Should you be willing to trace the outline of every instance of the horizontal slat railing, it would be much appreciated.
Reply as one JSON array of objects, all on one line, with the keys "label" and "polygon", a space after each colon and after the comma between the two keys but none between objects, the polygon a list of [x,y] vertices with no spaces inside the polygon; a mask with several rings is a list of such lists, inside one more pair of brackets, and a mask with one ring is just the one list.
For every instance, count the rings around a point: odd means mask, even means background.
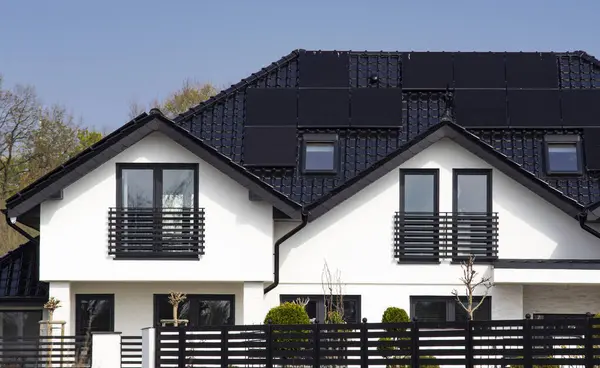
[{"label": "horizontal slat railing", "polygon": [[430,213],[396,212],[394,218],[394,241],[395,257],[401,262],[435,263],[443,259],[450,259],[458,262],[466,259],[471,255],[475,256],[475,260],[481,262],[489,262],[497,259],[498,249],[498,235],[499,221],[497,213],[454,213],[450,212]]},{"label": "horizontal slat railing", "polygon": [[91,367],[91,340],[83,336],[34,336],[30,337],[9,338],[9,337],[0,338],[0,367],[21,368],[56,367]]},{"label": "horizontal slat railing", "polygon": [[119,258],[194,258],[204,254],[204,237],[205,213],[203,208],[196,209],[174,208],[110,208],[108,214],[109,235],[109,254]]},{"label": "horizontal slat railing", "polygon": [[436,323],[432,322],[418,322],[389,324],[375,323],[343,324],[337,325],[321,324],[286,326],[276,325],[230,326],[197,328],[185,327],[163,327],[156,330],[156,367],[218,366],[222,367],[241,366],[271,367],[290,366],[395,366],[416,367],[428,365],[472,367],[538,366],[542,365],[593,366],[600,364],[600,320],[589,317],[579,319],[545,320],[470,321]]},{"label": "horizontal slat railing", "polygon": [[142,368],[142,336],[121,336],[121,368]]}]

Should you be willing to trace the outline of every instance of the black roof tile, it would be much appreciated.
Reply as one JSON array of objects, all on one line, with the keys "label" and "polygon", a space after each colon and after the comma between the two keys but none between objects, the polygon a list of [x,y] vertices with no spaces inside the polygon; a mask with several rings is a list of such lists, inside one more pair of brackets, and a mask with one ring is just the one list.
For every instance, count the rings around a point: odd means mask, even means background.
[{"label": "black roof tile", "polygon": [[0,304],[7,303],[19,303],[36,301],[41,305],[47,301],[48,295],[48,284],[39,280],[39,248],[38,237],[36,240],[32,240],[11,251],[0,258]]},{"label": "black roof tile", "polygon": [[[246,91],[251,88],[288,89],[299,89],[301,70],[300,55],[308,51],[296,50],[262,70],[176,118],[175,123],[199,139],[202,144],[210,147],[253,177],[259,178],[266,187],[293,202],[307,207],[358,177],[371,168],[439,123],[443,114],[447,111],[445,99],[446,93],[445,89],[402,89],[402,120],[398,127],[326,127],[301,127],[297,129],[298,144],[303,133],[335,133],[339,135],[341,168],[334,177],[301,175],[299,167],[243,167],[245,151]],[[549,132],[556,134],[584,134],[582,130],[567,126],[512,129],[507,127],[473,128],[468,131],[512,162],[521,166],[523,172],[534,176],[540,184],[564,194],[568,208],[574,200],[581,206],[600,200],[600,189],[594,172],[587,172],[580,178],[554,178],[545,176],[542,163],[543,135]],[[403,88],[403,60],[413,53],[402,52],[349,52],[348,56],[348,88]],[[558,89],[600,89],[600,62],[580,51],[569,53],[544,54],[544,59],[553,54],[557,61]],[[9,208],[12,200],[28,195],[39,185],[39,181],[9,200]],[[499,58],[506,59],[506,53],[491,53]],[[68,161],[61,169],[66,170],[71,169]],[[122,133],[132,122],[117,131]],[[372,83],[372,76],[377,76],[377,83]],[[94,146],[85,152],[92,152],[98,148]],[[462,59],[469,53],[461,53]],[[46,177],[58,175],[53,172]]]}]

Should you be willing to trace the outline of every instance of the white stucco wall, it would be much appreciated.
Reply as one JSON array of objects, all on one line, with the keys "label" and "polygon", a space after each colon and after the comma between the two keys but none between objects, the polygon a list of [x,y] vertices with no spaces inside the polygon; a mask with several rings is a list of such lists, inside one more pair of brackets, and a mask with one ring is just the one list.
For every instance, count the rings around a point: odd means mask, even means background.
[{"label": "white stucco wall", "polygon": [[[266,297],[271,304],[279,300],[279,294],[321,294],[321,273],[324,261],[328,262],[330,269],[342,271],[342,279],[347,285],[347,294],[359,294],[363,296],[363,317],[378,319],[385,308],[393,304],[408,309],[410,295],[449,295],[453,288],[460,288],[461,267],[444,262],[440,265],[416,265],[398,264],[393,256],[393,215],[399,208],[399,172],[397,168],[313,222],[281,246],[280,272],[281,285]],[[588,259],[600,257],[600,241],[580,228],[577,222],[535,194],[450,140],[446,139],[433,145],[403,164],[400,168],[436,168],[440,170],[440,211],[452,211],[452,168],[493,168],[493,210],[499,214],[499,258],[581,258]],[[493,318],[522,318],[523,314],[521,285],[506,285],[493,292],[499,295],[493,299]],[[275,234],[283,233],[294,225],[289,223],[276,223]],[[476,269],[482,274],[494,276],[490,266],[480,266]],[[499,301],[507,296],[515,297],[514,301],[504,305]],[[520,283],[528,282],[525,274]]]},{"label": "white stucco wall", "polygon": [[[273,235],[272,207],[263,202],[251,202],[248,198],[248,190],[173,141],[159,133],[153,133],[65,189],[63,200],[44,202],[41,207],[40,279],[47,281],[136,281],[195,281],[265,281],[272,280],[272,257]],[[199,261],[129,260],[115,260],[108,254],[107,227],[108,209],[116,204],[116,163],[199,163],[199,205],[205,209],[205,254]]]},{"label": "white stucco wall", "polygon": [[600,312],[600,286],[576,285],[525,285],[523,288],[523,303],[524,313],[528,313],[532,314],[537,313],[577,314],[581,314],[589,312],[595,314]]}]

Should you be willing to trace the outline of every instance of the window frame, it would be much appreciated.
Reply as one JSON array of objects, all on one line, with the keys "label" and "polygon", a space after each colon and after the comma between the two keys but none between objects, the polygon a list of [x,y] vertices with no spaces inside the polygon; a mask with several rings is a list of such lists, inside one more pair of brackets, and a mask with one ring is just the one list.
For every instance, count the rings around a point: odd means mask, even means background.
[{"label": "window frame", "polygon": [[[302,135],[301,154],[301,170],[302,174],[320,175],[333,175],[338,173],[340,165],[339,160],[340,155],[339,152],[339,138],[338,134],[321,134],[307,133]],[[306,168],[307,160],[307,148],[311,143],[320,144],[331,144],[333,147],[333,169],[317,170]]]},{"label": "window frame", "polygon": [[[230,302],[232,312],[231,314],[229,323],[226,325],[235,325],[236,304],[235,303],[235,294],[186,294],[186,299],[193,303],[197,304],[201,300],[226,300]],[[161,326],[159,314],[159,298],[163,297],[168,298],[169,294],[153,294],[153,323],[156,328]],[[193,317],[198,315],[193,312],[198,310],[198,305],[190,305],[190,313]],[[195,322],[189,317],[189,325],[191,325]]]},{"label": "window frame", "polygon": [[79,293],[75,295],[75,334],[79,336],[81,335],[85,335],[85,331],[82,330],[82,320],[83,316],[81,315],[80,304],[83,299],[107,299],[109,303],[110,308],[109,331],[94,331],[97,332],[114,332],[115,308],[115,298],[114,294],[99,294]]},{"label": "window frame", "polygon": [[[41,318],[36,322],[36,325],[38,325],[38,322],[44,319],[44,309],[41,307],[31,307],[21,306],[17,307],[11,306],[5,306],[4,308],[0,308],[0,313],[30,313],[36,312],[34,313],[39,313]],[[4,330],[0,330],[0,339],[4,338],[3,331]],[[29,337],[26,335],[22,336],[25,337]],[[39,333],[39,329],[38,327],[38,331]]]},{"label": "window frame", "polygon": [[[199,190],[199,167],[198,163],[116,163],[116,208],[123,208],[123,178],[122,176],[123,170],[153,170],[153,204],[152,208],[162,208],[162,174],[164,170],[192,170],[194,174],[194,204],[194,210],[198,210],[199,206],[198,194]],[[160,203],[160,207],[156,205]]]},{"label": "window frame", "polygon": [[[566,134],[562,135],[552,134],[544,135],[543,153],[544,165],[546,175],[551,176],[579,176],[583,175],[583,153],[581,136],[577,134]],[[574,145],[576,150],[577,162],[577,171],[555,171],[550,168],[550,152],[549,150],[551,146],[556,144],[569,145]]]},{"label": "window frame", "polygon": [[[437,302],[444,301],[446,304],[446,321],[426,321],[429,322],[437,323],[444,322],[453,322],[457,321],[456,316],[456,312],[459,307],[457,304],[457,299],[453,296],[440,296],[422,295],[424,296],[416,295],[410,295],[410,314],[411,318],[416,318],[416,303],[424,301],[433,301]],[[488,309],[489,318],[491,321],[492,313],[492,298],[489,294],[485,299],[488,300],[489,298],[489,302],[484,302],[480,308],[484,308],[486,304]],[[474,295],[474,300],[478,301],[483,296],[479,295]]]},{"label": "window frame", "polygon": [[400,196],[399,194],[400,203],[399,207],[401,213],[405,213],[405,177],[408,175],[433,175],[434,183],[434,210],[433,214],[434,216],[439,214],[439,175],[440,169],[399,169],[400,181]]},{"label": "window frame", "polygon": [[462,175],[481,176],[486,176],[487,189],[486,198],[486,205],[488,214],[493,212],[493,169],[460,169],[453,169],[452,174],[452,210],[454,214],[458,213],[458,197],[459,193],[458,188],[458,177]]},{"label": "window frame", "polygon": [[[305,298],[309,298],[312,300],[317,300],[317,304],[316,309],[317,315],[325,316],[325,299],[326,295],[322,294],[280,294],[280,304],[287,302],[292,302],[299,298],[303,299]],[[347,323],[360,323],[361,321],[362,306],[361,305],[362,301],[361,295],[343,295],[343,300],[351,300],[355,302],[356,306],[356,315],[357,321],[351,322]],[[324,323],[324,321],[318,320],[317,316],[318,323]]]}]

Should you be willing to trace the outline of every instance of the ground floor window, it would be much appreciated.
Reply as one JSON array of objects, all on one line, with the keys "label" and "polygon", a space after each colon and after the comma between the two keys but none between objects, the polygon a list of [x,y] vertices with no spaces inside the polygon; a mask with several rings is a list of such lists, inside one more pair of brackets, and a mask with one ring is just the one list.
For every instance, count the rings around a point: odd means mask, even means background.
[{"label": "ground floor window", "polygon": [[[326,297],[323,295],[281,295],[280,298],[281,303],[288,302],[293,302],[297,300],[309,301],[305,307],[310,319],[313,321],[317,320],[321,323],[325,322],[326,308]],[[333,296],[333,304],[342,302],[344,313],[343,318],[346,323],[359,323],[361,317],[360,313],[361,299],[360,295],[345,295],[341,297],[337,296]],[[327,298],[331,298],[328,295]]]},{"label": "ground floor window", "polygon": [[39,310],[4,310],[0,311],[0,337],[5,338],[30,337],[39,336],[39,321],[41,321],[43,317],[43,312],[40,308]]},{"label": "ground floor window", "polygon": [[76,334],[80,336],[93,332],[114,332],[114,294],[76,294]]},{"label": "ground floor window", "polygon": [[[184,302],[179,305],[178,310],[178,315],[179,319],[188,319],[190,326],[208,326],[231,325],[235,324],[235,295],[217,295],[187,294]],[[154,322],[156,326],[161,326],[161,320],[169,320],[173,319],[173,306],[169,303],[167,294],[154,294]]]},{"label": "ground floor window", "polygon": [[[410,311],[411,317],[416,317],[418,321],[430,322],[463,321],[467,321],[467,313],[459,303],[454,296],[411,296],[410,301]],[[491,297],[487,296],[481,305],[474,313],[474,320],[491,320]],[[479,303],[482,297],[474,297],[474,304]],[[466,303],[466,298],[461,298],[463,303]]]}]

